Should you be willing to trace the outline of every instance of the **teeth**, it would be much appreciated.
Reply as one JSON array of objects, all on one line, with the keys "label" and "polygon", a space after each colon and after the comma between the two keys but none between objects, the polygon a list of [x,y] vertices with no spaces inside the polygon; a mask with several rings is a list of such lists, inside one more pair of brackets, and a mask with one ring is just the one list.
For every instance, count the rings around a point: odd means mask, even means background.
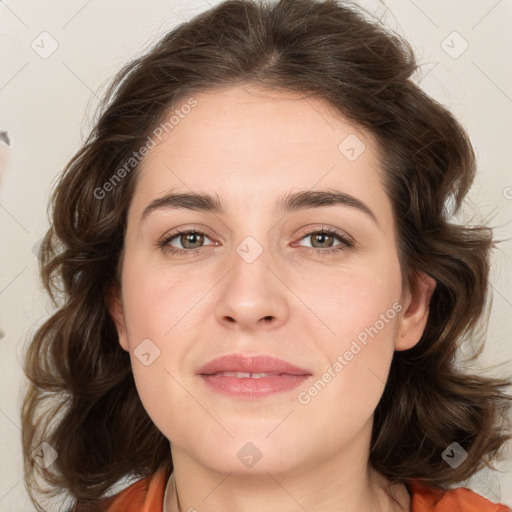
[{"label": "teeth", "polygon": [[264,373],[258,373],[238,372],[221,372],[217,373],[217,375],[221,375],[239,378],[254,378],[267,377],[271,375],[272,374]]}]

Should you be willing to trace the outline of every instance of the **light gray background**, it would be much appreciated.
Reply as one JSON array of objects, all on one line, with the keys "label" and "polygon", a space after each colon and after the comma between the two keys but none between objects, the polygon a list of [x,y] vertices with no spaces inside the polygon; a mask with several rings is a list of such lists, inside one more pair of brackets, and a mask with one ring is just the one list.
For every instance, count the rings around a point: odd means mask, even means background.
[{"label": "light gray background", "polygon": [[[47,227],[46,208],[50,191],[56,176],[81,145],[93,122],[94,109],[106,83],[125,62],[137,56],[167,30],[216,3],[212,0],[177,1],[49,0],[44,2],[8,0],[0,3],[0,129],[8,130],[12,146],[0,145],[0,223],[1,227],[0,320],[0,512],[16,512],[33,510],[23,485],[20,442],[19,415],[23,377],[20,367],[24,344],[51,309],[39,283],[37,262],[34,252]],[[496,238],[511,238],[512,202],[512,179],[510,151],[512,146],[512,0],[387,0],[366,0],[359,3],[382,16],[388,25],[408,38],[423,65],[415,78],[427,92],[450,109],[468,130],[477,151],[479,172],[462,220],[489,220],[496,228]],[[499,365],[491,374],[508,377],[512,370],[512,273],[511,269],[512,241],[502,242],[494,257],[493,280],[494,300],[489,326],[488,343],[481,359],[481,366]],[[506,459],[496,466],[499,472],[484,470],[462,483],[492,500],[512,505],[512,452],[509,445]],[[51,55],[46,55],[53,45],[59,45]]]}]

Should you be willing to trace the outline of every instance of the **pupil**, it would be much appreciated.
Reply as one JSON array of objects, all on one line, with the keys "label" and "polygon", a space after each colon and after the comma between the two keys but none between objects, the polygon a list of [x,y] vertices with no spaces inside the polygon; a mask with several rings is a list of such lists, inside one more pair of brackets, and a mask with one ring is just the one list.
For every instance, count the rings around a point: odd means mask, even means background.
[{"label": "pupil", "polygon": [[[186,248],[188,243],[193,244],[198,242],[197,238],[198,239],[201,240],[202,237],[203,236],[196,233],[189,233],[185,235],[186,244],[183,244]],[[196,239],[195,241],[193,240]]]},{"label": "pupil", "polygon": [[[322,234],[318,234],[316,235],[316,239],[320,244],[324,244],[326,243],[325,239],[327,238],[331,238],[331,236],[330,235]],[[322,242],[321,239],[324,239]]]}]

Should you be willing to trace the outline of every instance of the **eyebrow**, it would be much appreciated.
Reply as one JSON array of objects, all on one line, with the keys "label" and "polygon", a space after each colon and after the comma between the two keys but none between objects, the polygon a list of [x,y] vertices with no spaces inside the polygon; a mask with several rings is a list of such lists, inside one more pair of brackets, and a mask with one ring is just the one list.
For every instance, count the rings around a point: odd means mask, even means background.
[{"label": "eyebrow", "polygon": [[[321,190],[317,191],[300,191],[283,195],[276,203],[275,209],[277,213],[287,213],[312,208],[318,208],[332,206],[346,206],[359,210],[367,215],[380,227],[375,215],[367,205],[352,195],[336,190]],[[171,193],[152,201],[143,211],[141,218],[143,220],[155,211],[163,209],[186,209],[209,212],[223,215],[226,211],[219,196],[201,193]]]}]

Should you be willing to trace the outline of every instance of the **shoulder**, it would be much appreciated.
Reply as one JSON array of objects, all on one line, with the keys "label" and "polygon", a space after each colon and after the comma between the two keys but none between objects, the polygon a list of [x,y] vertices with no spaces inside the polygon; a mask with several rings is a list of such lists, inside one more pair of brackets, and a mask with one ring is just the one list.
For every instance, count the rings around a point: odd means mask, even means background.
[{"label": "shoulder", "polygon": [[512,509],[504,504],[494,503],[477,493],[467,488],[461,487],[455,489],[445,490],[440,489],[423,484],[418,481],[413,481],[407,485],[411,492],[411,512],[512,512]]},{"label": "shoulder", "polygon": [[167,481],[170,474],[170,469],[162,468],[152,475],[137,481],[124,489],[109,500],[110,502],[106,512],[162,512],[164,494]]}]

